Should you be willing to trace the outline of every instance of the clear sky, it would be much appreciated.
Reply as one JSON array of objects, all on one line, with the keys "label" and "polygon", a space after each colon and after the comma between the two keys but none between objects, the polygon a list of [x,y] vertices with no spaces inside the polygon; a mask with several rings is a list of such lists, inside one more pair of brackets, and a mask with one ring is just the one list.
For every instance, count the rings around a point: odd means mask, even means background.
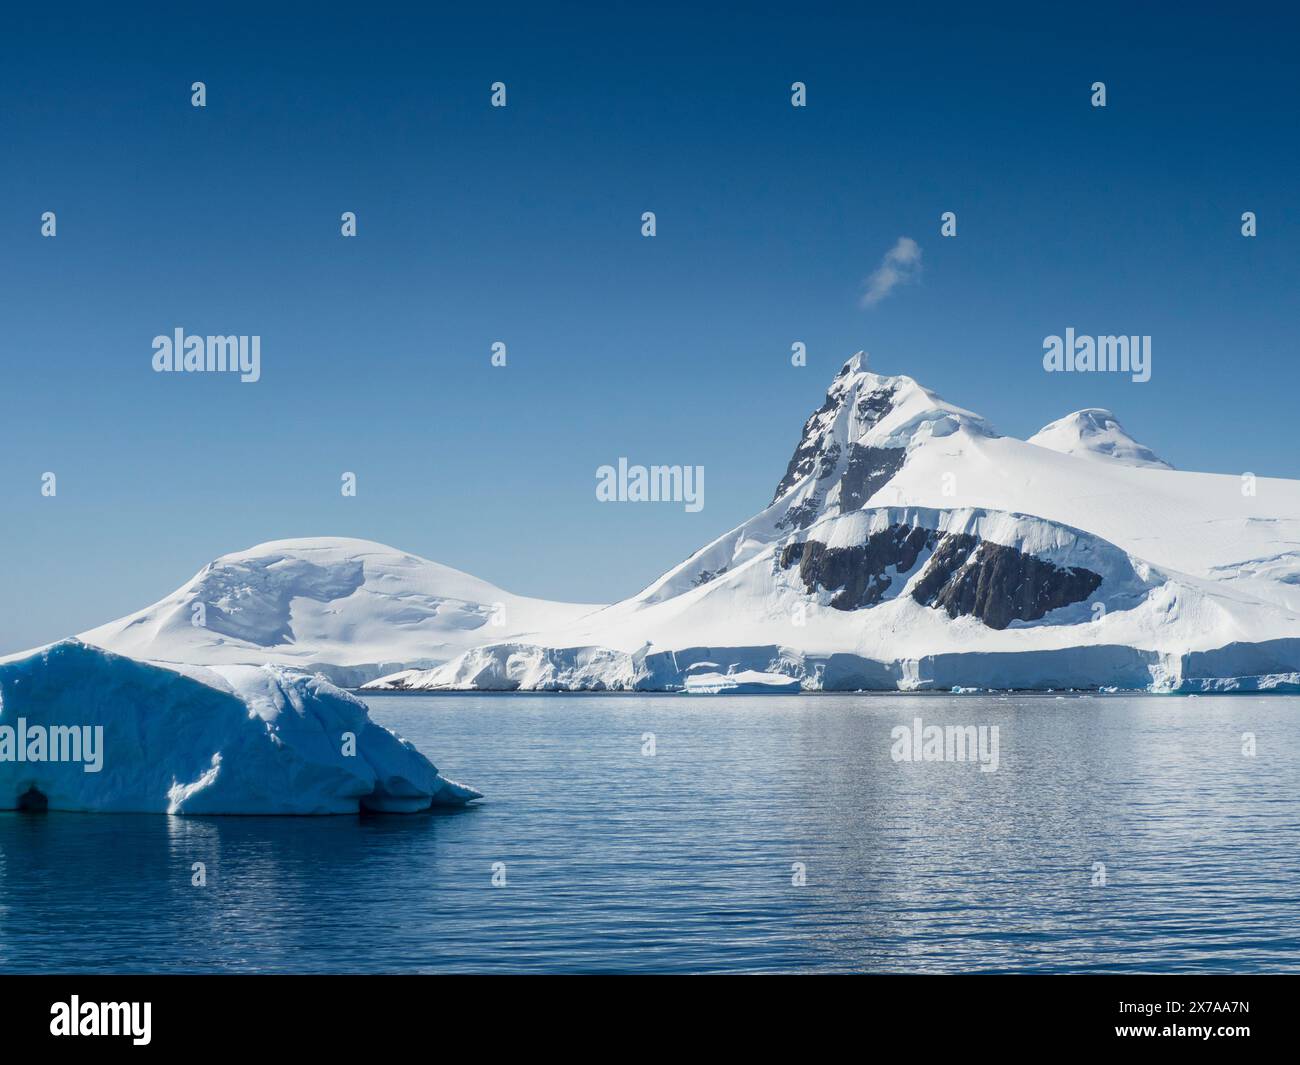
[{"label": "clear sky", "polygon": [[[785,4],[766,5],[465,5],[215,5],[8,9],[0,49],[0,652],[18,650],[104,622],[155,601],[218,555],[278,537],[325,535],[370,537],[466,570],[520,594],[607,602],[631,593],[768,502],[806,418],[844,358],[865,347],[877,371],[906,374],[1018,436],[1081,406],[1110,406],[1133,435],[1180,468],[1297,477],[1297,17],[1270,8],[1112,5],[937,7]],[[152,372],[152,337],[175,330],[261,336],[262,380]],[[1065,331],[1152,335],[1153,379],[1042,372],[1042,338]],[[594,469],[618,461],[704,465],[706,506],[598,504]],[[864,307],[864,282],[901,236],[919,245],[921,274]],[[358,237],[340,236],[341,212],[357,212]],[[958,236],[940,237],[941,212],[957,212]],[[507,343],[508,366],[489,365],[492,342]],[[490,107],[492,82],[507,84],[507,107]],[[641,212],[657,213],[657,236],[641,237]],[[358,474],[357,497],[340,495],[342,472]],[[1240,235],[1245,210],[1257,212],[1259,236]],[[792,82],[807,83],[807,107],[791,107]],[[1092,82],[1106,82],[1107,107],[1090,106]],[[57,237],[40,236],[44,211],[57,213]],[[790,366],[793,342],[807,344],[808,366]],[[57,473],[57,497],[41,496],[43,472]],[[191,107],[191,83],[202,80],[208,106]]]}]

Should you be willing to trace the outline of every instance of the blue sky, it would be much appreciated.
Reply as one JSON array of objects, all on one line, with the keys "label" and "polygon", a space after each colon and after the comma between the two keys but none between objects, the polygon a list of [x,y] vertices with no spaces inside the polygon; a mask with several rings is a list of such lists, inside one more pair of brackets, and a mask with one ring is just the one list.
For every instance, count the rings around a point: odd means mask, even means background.
[{"label": "blue sky", "polygon": [[[17,650],[100,623],[155,601],[217,555],[281,536],[344,535],[376,539],[464,569],[520,594],[605,601],[629,594],[768,502],[806,418],[845,357],[865,347],[878,371],[906,373],[1017,436],[1081,406],[1111,406],[1132,434],[1181,468],[1295,477],[1297,235],[1296,18],[1235,4],[1231,15],[1104,5],[1049,13],[1026,5],[970,14],[752,4],[745,15],[696,4],[547,9],[508,3],[431,12],[372,3],[358,10],[137,7],[127,15],[89,6],[9,13],[0,49],[0,396],[0,651]],[[151,372],[151,339],[174,329],[262,336],[262,381]],[[1042,372],[1042,338],[1065,330],[1153,336],[1153,380]],[[705,466],[706,507],[599,505],[593,471],[618,459]],[[922,276],[864,309],[863,281],[902,235],[922,249]],[[958,237],[939,238],[939,214],[957,212]],[[339,236],[341,212],[357,212],[359,236]],[[1259,237],[1240,236],[1242,211],[1258,213]],[[339,495],[342,471],[359,474],[357,498]],[[489,85],[507,83],[508,107],[489,107]],[[58,237],[40,237],[41,212],[57,212]],[[192,81],[207,83],[208,107],[190,107]],[[40,496],[42,472],[58,473],[58,497]],[[1089,106],[1093,81],[1107,83],[1108,107]],[[789,106],[794,80],[807,83],[808,107]],[[789,365],[794,340],[808,345],[808,367]],[[508,367],[488,365],[496,340],[508,344]],[[658,236],[640,237],[645,210],[657,212]]]}]

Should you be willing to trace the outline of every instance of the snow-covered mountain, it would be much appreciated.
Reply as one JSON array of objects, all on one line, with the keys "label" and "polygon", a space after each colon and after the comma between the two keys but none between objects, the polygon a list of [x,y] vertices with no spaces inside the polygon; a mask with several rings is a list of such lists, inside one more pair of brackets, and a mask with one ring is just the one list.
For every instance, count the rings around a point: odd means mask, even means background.
[{"label": "snow-covered mountain", "polygon": [[631,599],[567,620],[557,619],[534,636],[483,643],[435,669],[403,671],[370,684],[377,689],[489,688],[682,689],[691,675],[751,670],[797,677],[807,689],[994,687],[1264,688],[1295,684],[1300,667],[1300,481],[1175,471],[1123,431],[1109,411],[1084,410],[1053,423],[1027,441],[1002,436],[980,416],[946,402],[908,377],[875,375],[861,353],[845,363],[809,420],[767,508],[704,547]]},{"label": "snow-covered mountain", "polygon": [[370,541],[337,537],[272,541],[216,559],[175,592],[141,611],[81,634],[83,642],[137,659],[208,666],[273,663],[323,673],[336,683],[353,686],[397,669],[439,664],[488,639],[516,638],[542,626],[562,625],[598,608],[591,605],[559,603],[516,596],[458,570]]},{"label": "snow-covered mountain", "polygon": [[1129,435],[1112,412],[1103,408],[1086,408],[1050,423],[1029,438],[1028,442],[1065,454],[1114,461],[1132,465],[1172,470],[1171,465],[1158,457],[1151,449],[1139,443]]}]

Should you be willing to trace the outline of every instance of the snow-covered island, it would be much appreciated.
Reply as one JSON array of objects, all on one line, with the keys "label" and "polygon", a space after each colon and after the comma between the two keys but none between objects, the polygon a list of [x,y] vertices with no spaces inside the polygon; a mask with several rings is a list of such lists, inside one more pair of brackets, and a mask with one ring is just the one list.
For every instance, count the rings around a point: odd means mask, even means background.
[{"label": "snow-covered island", "polygon": [[342,686],[379,691],[491,690],[688,691],[700,673],[767,675],[766,685],[804,690],[1117,689],[1165,692],[1300,691],[1300,481],[1179,471],[1129,435],[1111,411],[1091,407],[1057,419],[1026,440],[1004,436],[979,415],[947,402],[909,377],[875,374],[860,353],[845,363],[804,428],[768,505],[626,600],[605,606],[527,599],[435,562],[369,541],[325,538],[274,541],[216,559],[172,595],[132,615],[81,634],[86,644],[182,670],[199,665],[222,677],[229,667],[271,665],[323,676]]}]

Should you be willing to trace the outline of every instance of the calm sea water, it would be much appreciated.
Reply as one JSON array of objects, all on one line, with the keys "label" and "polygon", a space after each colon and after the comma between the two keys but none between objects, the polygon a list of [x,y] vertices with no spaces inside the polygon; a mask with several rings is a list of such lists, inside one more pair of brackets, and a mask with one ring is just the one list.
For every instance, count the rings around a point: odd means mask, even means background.
[{"label": "calm sea water", "polygon": [[[0,814],[0,971],[583,971],[1300,971],[1300,699],[1283,697],[887,696],[764,697],[462,695],[368,697],[375,718],[411,739],[447,773],[484,791],[485,802],[461,813],[402,817],[184,819],[146,816]],[[919,716],[928,724],[998,725],[1001,764],[994,774],[960,763],[899,764],[890,758],[890,730]],[[207,887],[190,885],[195,861],[207,865]],[[1256,757],[1241,754],[1245,731],[1256,735]],[[495,863],[504,863],[505,886],[492,885]],[[1093,886],[1097,862],[1105,864],[1106,886]],[[803,863],[807,883],[794,886],[794,863]],[[654,733],[655,755],[643,755],[645,733]]]}]

